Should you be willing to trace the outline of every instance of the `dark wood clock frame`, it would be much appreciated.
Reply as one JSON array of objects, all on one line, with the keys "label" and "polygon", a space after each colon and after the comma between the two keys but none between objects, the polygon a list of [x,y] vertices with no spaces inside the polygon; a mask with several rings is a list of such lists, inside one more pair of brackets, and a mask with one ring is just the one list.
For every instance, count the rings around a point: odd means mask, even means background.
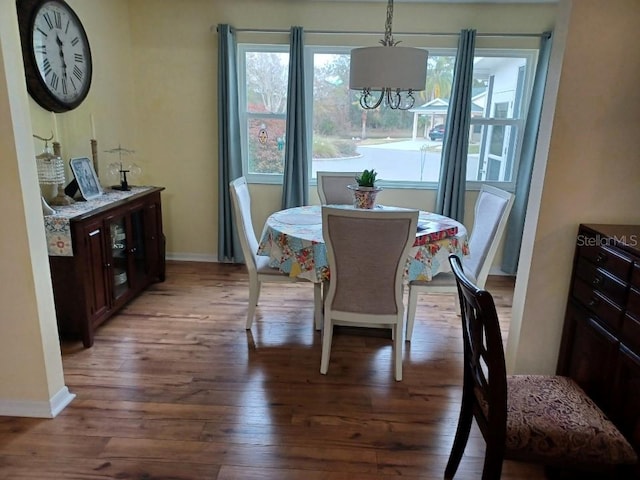
[{"label": "dark wood clock frame", "polygon": [[62,101],[51,93],[40,74],[34,53],[32,28],[34,24],[35,16],[41,5],[50,0],[16,0],[19,27],[27,89],[32,98],[42,107],[49,111],[58,113],[68,111],[76,108],[84,101],[90,89],[93,71],[91,54],[88,39],[83,24],[73,9],[63,0],[52,0],[56,3],[63,5],[77,22],[81,34],[86,42],[88,55],[86,73],[87,78],[79,97],[69,102]]}]

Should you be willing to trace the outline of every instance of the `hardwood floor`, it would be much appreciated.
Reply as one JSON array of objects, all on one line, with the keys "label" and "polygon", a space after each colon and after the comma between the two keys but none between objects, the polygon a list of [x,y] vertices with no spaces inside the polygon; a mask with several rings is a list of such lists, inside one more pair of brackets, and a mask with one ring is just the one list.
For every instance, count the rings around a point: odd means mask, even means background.
[{"label": "hardwood floor", "polygon": [[[77,398],[54,420],[0,417],[0,479],[218,479],[339,480],[442,479],[458,419],[462,369],[460,330],[453,295],[421,296],[412,343],[405,343],[403,382],[393,381],[390,339],[380,335],[341,331],[335,335],[328,375],[320,375],[320,334],[313,329],[313,289],[311,284],[264,285],[252,331],[244,330],[249,283],[243,266],[168,261],[166,281],[152,287],[97,330],[94,347],[84,350],[80,341],[62,343],[65,382]],[[480,479],[485,444],[475,426],[456,480]],[[508,327],[513,282],[491,277],[487,288],[493,292],[504,327]],[[541,467],[505,461],[503,479],[544,479]]]}]

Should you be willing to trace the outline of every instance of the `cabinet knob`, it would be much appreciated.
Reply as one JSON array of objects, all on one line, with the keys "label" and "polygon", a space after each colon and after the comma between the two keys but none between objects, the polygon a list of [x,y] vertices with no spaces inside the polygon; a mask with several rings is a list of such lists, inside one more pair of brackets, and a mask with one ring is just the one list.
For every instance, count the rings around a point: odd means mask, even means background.
[{"label": "cabinet knob", "polygon": [[104,268],[110,268],[111,266],[111,264],[110,263],[106,263],[105,265],[104,263]]},{"label": "cabinet knob", "polygon": [[598,254],[595,260],[596,260],[596,263],[604,263],[607,259],[607,255],[603,253],[598,253]]},{"label": "cabinet knob", "polygon": [[588,304],[589,307],[596,307],[599,305],[600,301],[597,297],[592,297]]}]

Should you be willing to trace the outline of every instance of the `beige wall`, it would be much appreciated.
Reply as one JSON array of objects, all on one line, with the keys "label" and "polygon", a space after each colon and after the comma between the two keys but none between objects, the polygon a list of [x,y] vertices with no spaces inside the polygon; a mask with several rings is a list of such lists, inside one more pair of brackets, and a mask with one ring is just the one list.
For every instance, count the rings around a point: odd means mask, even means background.
[{"label": "beige wall", "polygon": [[546,136],[549,129],[548,155],[536,168],[533,190],[534,201],[539,200],[539,217],[526,222],[525,243],[533,246],[519,270],[514,301],[514,316],[522,322],[509,340],[510,366],[516,372],[551,372],[555,369],[575,245],[575,237],[580,223],[640,223],[640,165],[637,140],[640,132],[640,57],[637,52],[640,39],[637,23],[640,18],[640,3],[636,0],[611,0],[604,9],[598,0],[575,0],[570,13],[562,71],[558,87],[557,104],[552,118],[545,117],[552,125],[543,125],[540,132]]},{"label": "beige wall", "polygon": [[[33,139],[31,135],[49,136],[54,129],[52,116],[28,96],[25,85],[14,0],[0,0],[0,88],[0,156],[3,168],[0,182],[5,224],[12,235],[4,235],[0,260],[0,347],[0,415],[53,416],[73,398],[64,383],[39,192],[34,156],[43,149],[42,142]],[[87,2],[69,0],[70,4],[82,19],[88,34],[94,56],[94,75],[91,92],[84,103],[74,111],[56,115],[63,156],[67,161],[70,157],[90,155],[90,114],[94,115],[100,151],[112,146],[133,144],[134,126],[132,92],[134,82],[131,73],[128,3],[124,0],[112,0],[101,2]],[[101,163],[107,165],[107,155],[101,152]]]},{"label": "beige wall", "polygon": [[[72,177],[67,163],[70,158],[82,156],[91,156],[90,140],[92,136],[90,118],[93,115],[98,145],[99,172],[102,184],[109,185],[113,183],[107,175],[107,164],[118,161],[117,155],[103,152],[119,145],[135,149],[134,139],[137,129],[134,114],[133,91],[134,80],[132,75],[130,45],[130,32],[128,2],[123,0],[95,1],[69,0],[68,2],[82,20],[89,39],[93,61],[93,74],[91,88],[85,101],[77,108],[69,112],[55,114],[61,145],[61,156],[65,160],[67,179]],[[52,114],[39,106],[34,100],[29,97],[30,108],[33,124],[33,132],[43,136],[49,136],[53,128]],[[36,140],[34,144],[37,152],[42,150],[42,142]]]},{"label": "beige wall", "polygon": [[[210,28],[220,23],[228,23],[238,28],[287,29],[292,25],[302,25],[308,30],[380,31],[371,38],[318,35],[309,35],[306,44],[366,42],[374,46],[383,34],[386,3],[266,1],[262,0],[208,1],[193,0],[177,2],[149,0],[133,0],[131,4],[131,42],[134,68],[137,135],[135,147],[149,169],[147,178],[150,182],[164,186],[163,203],[168,254],[176,258],[214,259],[217,255],[217,97],[217,34]],[[539,32],[552,28],[555,6],[487,6],[415,4],[400,3],[395,6],[394,31],[436,31],[455,32],[473,25],[480,31]],[[280,208],[281,186],[253,185],[255,230],[259,232],[267,216]],[[434,190],[386,190],[381,196],[381,202],[432,209],[435,202]],[[456,46],[457,37],[400,37],[406,44]],[[258,35],[240,32],[238,41],[288,43],[288,35]],[[478,39],[478,46],[497,46],[497,39]],[[538,47],[538,38],[524,40],[520,46]],[[475,195],[471,195],[467,211],[472,212]]]},{"label": "beige wall", "polygon": [[0,201],[3,206],[4,225],[1,245],[0,266],[0,408],[0,415],[19,415],[52,416],[72,399],[64,383],[44,232],[41,204],[31,136],[31,124],[15,11],[15,2],[11,0],[0,0],[0,11],[4,12],[0,19],[0,155],[2,170],[0,177]]},{"label": "beige wall", "polygon": [[[307,44],[377,43],[383,32],[386,4],[355,2],[306,2],[250,0],[219,1],[197,0],[167,1],[147,0],[87,1],[69,0],[83,21],[91,44],[94,61],[93,83],[87,99],[75,110],[56,115],[64,159],[90,155],[90,115],[94,117],[98,142],[100,179],[105,186],[118,182],[108,174],[108,164],[118,160],[117,156],[103,151],[121,145],[137,152],[124,161],[134,161],[143,168],[142,178],[130,182],[164,186],[163,213],[168,255],[172,258],[213,260],[217,258],[217,54],[216,24],[229,23],[238,28],[287,29],[292,25],[302,25],[309,30],[356,30],[381,32],[372,36],[308,35]],[[552,28],[555,14],[554,5],[422,5],[399,3],[394,12],[394,31],[424,31],[457,32],[462,28],[475,27],[479,31],[538,32]],[[281,186],[251,185],[251,191],[256,195],[254,219],[258,233],[268,214],[279,209]],[[386,190],[381,198],[383,202],[431,209],[435,206],[435,192],[431,190]],[[30,99],[34,132],[46,136],[53,128],[52,116]],[[410,37],[400,38],[407,45],[456,47],[457,37]],[[288,36],[241,33],[238,41],[288,43]],[[534,39],[508,40],[513,47],[537,48],[538,40]],[[478,47],[500,47],[500,39],[478,38]],[[475,197],[473,193],[468,199],[466,224],[471,225]],[[36,152],[42,149],[41,142],[35,141]]]},{"label": "beige wall", "polygon": [[[88,99],[75,111],[57,115],[64,158],[89,154],[89,114],[94,116],[99,144],[101,170],[113,159],[101,151],[119,144],[136,150],[135,161],[145,168],[143,182],[164,186],[164,219],[169,252],[213,258],[217,249],[217,161],[216,36],[209,28],[218,23],[230,23],[239,28],[286,28],[295,23],[309,29],[382,30],[385,4],[243,0],[227,1],[109,0],[95,1],[69,0],[87,26],[95,61],[94,81]],[[636,142],[639,125],[637,27],[640,4],[635,0],[609,0],[606,10],[598,0],[579,0],[571,12],[557,106],[551,114],[553,129],[548,124],[549,156],[536,168],[540,184],[532,187],[537,200],[535,218],[528,220],[528,238],[532,248],[516,292],[520,317],[512,365],[518,371],[553,371],[568,286],[575,233],[580,221],[638,223],[639,177]],[[4,67],[0,84],[0,149],[5,173],[0,177],[8,218],[14,231],[1,256],[0,280],[5,286],[2,293],[0,399],[51,393],[62,384],[59,375],[59,351],[48,350],[57,340],[52,324],[50,291],[42,276],[47,264],[39,215],[29,135],[51,131],[51,116],[26,96],[24,89]],[[393,30],[456,31],[474,26],[480,31],[541,31],[553,27],[555,5],[487,6],[397,3]],[[256,200],[256,224],[279,207],[280,188],[257,184],[251,188]],[[384,202],[427,207],[433,204],[433,192],[416,190],[385,191]],[[4,64],[17,48],[10,17],[2,16],[0,43]],[[13,0],[0,0],[3,12],[12,11]],[[428,40],[414,37],[406,44],[421,44]],[[478,46],[497,46],[485,38]],[[453,39],[441,39],[438,43],[454,45]],[[23,101],[16,111],[9,102]]]}]

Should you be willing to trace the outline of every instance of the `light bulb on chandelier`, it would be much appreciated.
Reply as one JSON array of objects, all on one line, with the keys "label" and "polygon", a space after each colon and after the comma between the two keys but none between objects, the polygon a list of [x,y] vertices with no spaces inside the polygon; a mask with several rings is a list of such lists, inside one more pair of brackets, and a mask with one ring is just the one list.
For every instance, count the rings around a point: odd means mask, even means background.
[{"label": "light bulb on chandelier", "polygon": [[392,32],[393,10],[393,0],[388,0],[384,39],[380,40],[382,47],[370,47],[356,48],[351,51],[349,89],[361,91],[360,104],[363,109],[376,109],[384,102],[391,109],[407,110],[413,107],[415,100],[413,93],[425,89],[428,51],[418,48],[397,46],[399,42],[394,41]]}]

